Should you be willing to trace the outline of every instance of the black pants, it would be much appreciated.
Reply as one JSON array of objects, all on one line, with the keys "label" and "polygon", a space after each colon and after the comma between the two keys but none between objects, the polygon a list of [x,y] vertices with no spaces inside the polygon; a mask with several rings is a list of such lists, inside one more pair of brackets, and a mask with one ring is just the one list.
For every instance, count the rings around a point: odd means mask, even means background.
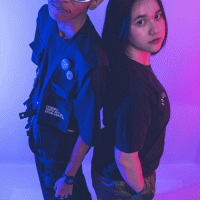
[{"label": "black pants", "polygon": [[[55,184],[56,181],[61,177],[64,172],[66,168],[68,163],[59,163],[52,160],[41,160],[36,154],[35,157],[36,165],[39,177],[43,195],[44,199],[45,200],[57,200],[61,198],[55,198],[55,192],[53,188]],[[69,200],[92,200],[91,196],[86,184],[85,178],[82,172],[82,166],[81,166],[78,171],[75,177],[76,182],[73,186],[73,190],[72,195],[67,198]]]},{"label": "black pants", "polygon": [[136,193],[125,181],[115,181],[106,179],[98,174],[93,168],[92,170],[92,183],[94,188],[97,195],[98,200],[152,200],[155,194],[155,186],[156,176],[156,172],[153,173],[153,175],[147,178],[144,178],[144,183],[145,183],[144,187],[140,193]]}]

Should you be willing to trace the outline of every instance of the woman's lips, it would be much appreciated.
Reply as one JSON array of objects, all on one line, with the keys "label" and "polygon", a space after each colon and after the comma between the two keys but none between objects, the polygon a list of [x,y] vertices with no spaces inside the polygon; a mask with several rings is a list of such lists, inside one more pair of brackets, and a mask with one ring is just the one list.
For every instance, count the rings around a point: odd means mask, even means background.
[{"label": "woman's lips", "polygon": [[151,44],[156,44],[160,43],[161,39],[162,38],[157,38],[149,42]]}]

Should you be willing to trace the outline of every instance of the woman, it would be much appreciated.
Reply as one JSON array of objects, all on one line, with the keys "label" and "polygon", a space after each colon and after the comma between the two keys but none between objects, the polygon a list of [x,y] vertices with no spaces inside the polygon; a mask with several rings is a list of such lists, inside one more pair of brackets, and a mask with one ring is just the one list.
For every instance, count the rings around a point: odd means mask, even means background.
[{"label": "woman", "polygon": [[109,58],[110,70],[109,84],[104,104],[104,123],[105,127],[102,131],[101,140],[100,144],[94,148],[94,152],[92,164],[92,176],[93,186],[99,200],[118,200],[153,199],[155,192],[156,171],[163,153],[164,145],[165,132],[170,116],[170,110],[169,101],[165,90],[153,72],[150,63],[150,56],[159,52],[166,42],[167,34],[167,23],[165,14],[161,0],[110,0],[107,9],[103,33],[103,41]]}]

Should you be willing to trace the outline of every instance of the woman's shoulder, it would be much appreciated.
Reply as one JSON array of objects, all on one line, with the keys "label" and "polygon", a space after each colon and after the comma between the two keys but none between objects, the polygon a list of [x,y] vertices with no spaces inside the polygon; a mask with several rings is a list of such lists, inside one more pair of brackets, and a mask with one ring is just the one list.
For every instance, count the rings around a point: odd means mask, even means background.
[{"label": "woman's shoulder", "polygon": [[130,63],[126,60],[117,63],[116,61],[115,65],[112,65],[111,68],[109,75],[108,84],[108,88],[109,86],[110,90],[114,91],[118,94],[126,94],[135,92],[144,93],[145,91],[148,87],[148,75],[142,74],[138,72],[138,67],[136,64],[135,66],[131,63]]}]

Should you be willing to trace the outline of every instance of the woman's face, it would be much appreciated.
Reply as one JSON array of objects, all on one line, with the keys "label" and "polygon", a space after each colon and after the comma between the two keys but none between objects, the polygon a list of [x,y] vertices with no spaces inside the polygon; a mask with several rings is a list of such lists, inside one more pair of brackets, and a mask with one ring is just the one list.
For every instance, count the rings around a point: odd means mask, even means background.
[{"label": "woman's face", "polygon": [[137,0],[133,6],[131,13],[131,23],[128,38],[128,45],[131,45],[131,47],[138,51],[145,51],[150,53],[154,53],[158,51],[160,49],[165,36],[165,22],[162,16],[162,13],[159,6],[157,2],[157,0]]}]

